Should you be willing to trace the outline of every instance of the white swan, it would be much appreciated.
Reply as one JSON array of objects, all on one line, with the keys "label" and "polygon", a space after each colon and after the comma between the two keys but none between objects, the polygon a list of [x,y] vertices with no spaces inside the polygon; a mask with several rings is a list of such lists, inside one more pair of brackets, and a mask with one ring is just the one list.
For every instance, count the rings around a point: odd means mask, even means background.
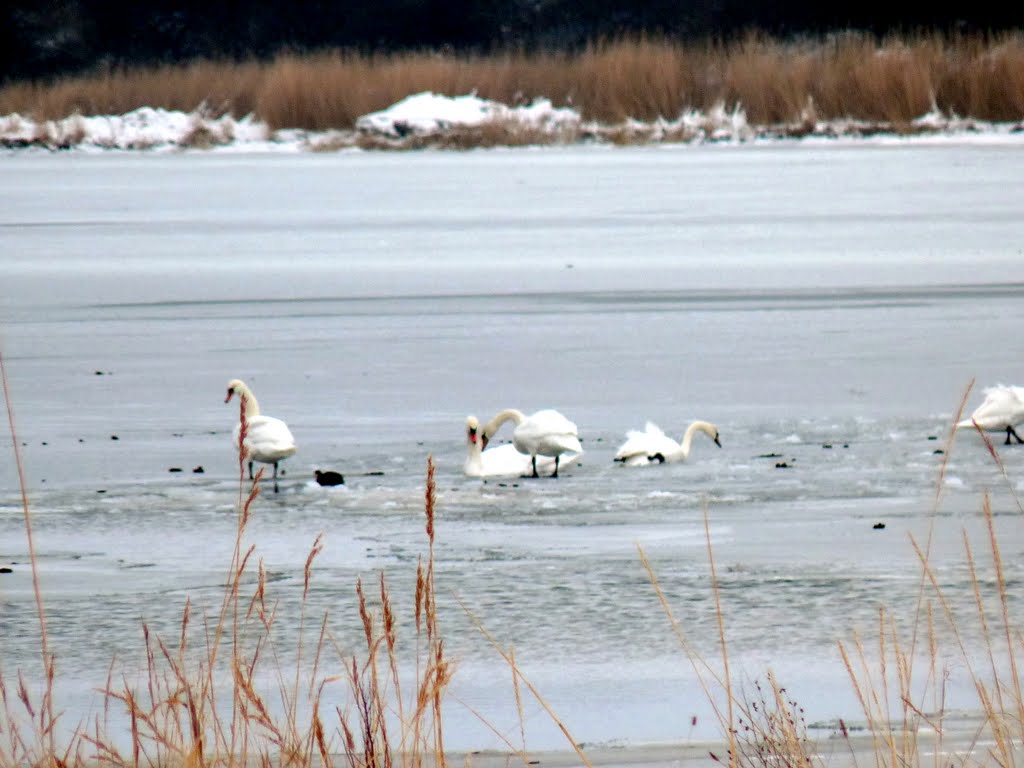
[{"label": "white swan", "polygon": [[618,450],[614,459],[630,466],[646,465],[651,463],[682,462],[688,459],[694,434],[699,431],[705,433],[720,447],[719,432],[715,425],[705,421],[694,421],[687,429],[680,444],[668,436],[652,422],[647,422],[644,431],[630,430],[627,434],[627,440]]},{"label": "white swan", "polygon": [[972,413],[970,418],[957,423],[956,428],[977,427],[985,431],[1006,433],[1005,445],[1011,445],[1011,435],[1019,444],[1024,442],[1014,429],[1015,425],[1024,421],[1024,387],[998,385],[982,390],[986,397],[980,406]]},{"label": "white swan", "polygon": [[[229,402],[233,395],[238,395],[244,412],[247,432],[244,442],[249,469],[249,477],[253,479],[253,461],[274,465],[275,493],[277,490],[277,480],[278,462],[296,453],[297,447],[288,426],[280,419],[261,415],[258,403],[252,392],[242,380],[235,379],[229,382],[225,402]],[[236,451],[239,447],[239,438],[242,424],[240,419],[233,431],[233,438]]]},{"label": "white swan", "polygon": [[556,410],[548,409],[542,410],[528,416],[515,409],[505,409],[499,413],[480,430],[482,448],[486,448],[487,443],[506,421],[513,421],[515,425],[512,444],[517,451],[530,457],[531,477],[538,477],[537,464],[537,457],[552,457],[554,461],[554,469],[551,476],[557,478],[561,454],[567,453],[580,454],[584,451],[579,440],[577,426]]},{"label": "white swan", "polygon": [[[464,474],[469,477],[515,477],[529,474],[532,470],[533,457],[519,452],[512,443],[491,447],[484,451],[478,420],[470,415],[467,419],[467,457],[464,464]],[[541,456],[537,461],[538,471],[553,471],[555,467],[555,458]],[[568,455],[561,463],[562,466],[575,461],[579,454]]]}]

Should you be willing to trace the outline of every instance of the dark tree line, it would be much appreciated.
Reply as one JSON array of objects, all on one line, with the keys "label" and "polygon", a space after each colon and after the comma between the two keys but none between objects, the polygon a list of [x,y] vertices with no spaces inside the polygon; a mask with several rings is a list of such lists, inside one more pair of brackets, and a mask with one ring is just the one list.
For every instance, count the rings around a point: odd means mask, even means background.
[{"label": "dark tree line", "polygon": [[1024,3],[988,0],[957,4],[865,0],[843,3],[809,0],[253,0],[244,3],[237,0],[4,0],[0,5],[0,80],[43,77],[97,67],[186,61],[197,58],[239,59],[270,56],[282,50],[304,51],[340,47],[374,51],[433,49],[487,51],[502,47],[571,49],[591,40],[644,32],[682,39],[713,38],[726,39],[754,28],[775,35],[815,34],[849,28],[882,34],[893,31],[994,31],[1024,27]]}]

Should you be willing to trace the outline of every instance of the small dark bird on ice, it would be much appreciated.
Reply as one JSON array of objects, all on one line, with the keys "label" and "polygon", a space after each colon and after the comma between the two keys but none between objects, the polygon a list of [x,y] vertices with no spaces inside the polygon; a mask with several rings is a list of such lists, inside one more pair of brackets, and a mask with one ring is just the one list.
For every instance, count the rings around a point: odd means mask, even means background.
[{"label": "small dark bird on ice", "polygon": [[316,482],[321,486],[332,486],[343,485],[345,481],[342,474],[334,471],[324,471],[316,470],[314,471]]}]

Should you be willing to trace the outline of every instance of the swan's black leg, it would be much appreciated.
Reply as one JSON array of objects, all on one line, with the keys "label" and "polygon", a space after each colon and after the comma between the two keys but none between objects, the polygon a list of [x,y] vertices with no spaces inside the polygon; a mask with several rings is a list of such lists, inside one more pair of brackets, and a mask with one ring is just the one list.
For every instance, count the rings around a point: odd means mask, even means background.
[{"label": "swan's black leg", "polygon": [[1016,438],[1018,444],[1024,444],[1024,442],[1015,430],[1011,424],[1007,429],[1008,432],[1007,437],[1007,443],[1005,444],[1010,444],[1010,435],[1012,434],[1014,438]]},{"label": "swan's black leg", "polygon": [[540,477],[537,471],[536,462],[536,455],[532,455],[532,477],[535,478]]},{"label": "swan's black leg", "polygon": [[250,481],[254,479],[253,468],[253,462],[251,459],[248,464]]},{"label": "swan's black leg", "polygon": [[1011,433],[1014,431],[1012,426],[1008,426],[1006,429],[1006,437],[1004,445],[1011,445]]},{"label": "swan's black leg", "polygon": [[555,467],[554,472],[552,476],[553,478],[557,478],[558,476],[558,469],[559,465],[560,455],[556,455],[555,460]]},{"label": "swan's black leg", "polygon": [[278,468],[278,463],[274,461],[273,468],[274,493],[278,493],[279,491],[277,480]]}]

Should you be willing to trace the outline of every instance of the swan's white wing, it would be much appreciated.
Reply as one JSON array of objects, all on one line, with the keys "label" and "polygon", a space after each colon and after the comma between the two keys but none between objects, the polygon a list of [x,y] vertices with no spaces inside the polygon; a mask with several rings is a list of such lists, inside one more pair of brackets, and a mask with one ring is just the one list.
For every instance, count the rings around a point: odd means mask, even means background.
[{"label": "swan's white wing", "polygon": [[515,429],[527,433],[578,435],[577,425],[555,409],[544,409],[529,416]]},{"label": "swan's white wing", "polygon": [[958,423],[957,427],[971,427],[976,422],[980,428],[990,431],[1001,431],[1024,420],[1024,388],[998,385],[994,387],[985,388],[983,392],[986,396],[982,404],[975,409],[970,418]]},{"label": "swan's white wing", "polygon": [[583,452],[582,446],[578,438],[574,435],[550,435],[540,441],[537,452],[540,456],[551,457],[567,453],[574,453],[578,454]]},{"label": "swan's white wing", "polygon": [[679,444],[669,437],[656,425],[648,421],[643,432],[635,430],[627,431],[627,440],[617,451],[615,459],[621,461],[631,466],[646,464],[660,455],[666,460],[671,460],[681,449]]},{"label": "swan's white wing", "polygon": [[554,457],[563,453],[582,453],[582,446],[579,441],[577,425],[558,412],[549,408],[535,413],[525,419],[513,431],[513,442],[517,449],[524,453],[535,454]]},{"label": "swan's white wing", "polygon": [[643,456],[646,460],[647,433],[635,430],[631,430],[627,432],[627,439],[618,449],[615,456],[615,460],[626,461],[632,457],[637,456]]},{"label": "swan's white wing", "polygon": [[[282,421],[273,417],[259,415],[248,420],[246,442],[250,459],[265,463],[272,463],[293,455],[297,449],[294,438],[286,424]],[[240,424],[235,431],[235,439],[237,445],[237,436],[240,429]]]}]

